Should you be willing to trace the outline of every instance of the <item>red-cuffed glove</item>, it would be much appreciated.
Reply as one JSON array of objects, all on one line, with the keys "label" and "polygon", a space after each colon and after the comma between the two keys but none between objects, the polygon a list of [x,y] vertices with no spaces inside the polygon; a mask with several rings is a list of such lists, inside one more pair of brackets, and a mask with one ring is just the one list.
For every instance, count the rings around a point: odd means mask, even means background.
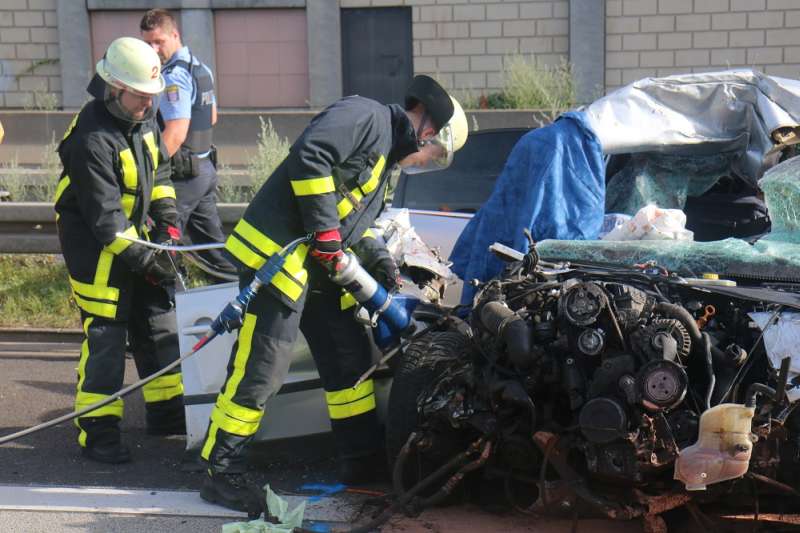
[{"label": "red-cuffed glove", "polygon": [[338,270],[339,264],[344,254],[342,247],[341,236],[338,229],[334,229],[315,232],[310,253],[324,268],[330,272],[334,272]]},{"label": "red-cuffed glove", "polygon": [[182,235],[180,229],[175,226],[169,225],[167,227],[167,233],[172,240],[177,243],[181,239]]}]

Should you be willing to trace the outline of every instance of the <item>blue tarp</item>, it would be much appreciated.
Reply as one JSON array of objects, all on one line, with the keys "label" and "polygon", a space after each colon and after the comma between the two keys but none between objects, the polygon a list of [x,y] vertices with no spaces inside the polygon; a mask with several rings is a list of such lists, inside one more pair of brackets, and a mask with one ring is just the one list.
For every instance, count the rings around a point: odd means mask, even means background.
[{"label": "blue tarp", "polygon": [[[567,112],[550,126],[533,130],[522,137],[512,150],[488,200],[467,225],[457,241],[450,258],[453,263],[453,271],[467,282],[472,279],[487,280],[500,273],[504,263],[486,251],[493,242],[500,242],[522,252],[527,251],[527,241],[522,230],[528,227],[536,241],[547,239],[597,239],[604,216],[605,186],[603,155],[600,144],[582,112]],[[468,302],[472,296],[472,288],[465,283],[462,302]]]}]

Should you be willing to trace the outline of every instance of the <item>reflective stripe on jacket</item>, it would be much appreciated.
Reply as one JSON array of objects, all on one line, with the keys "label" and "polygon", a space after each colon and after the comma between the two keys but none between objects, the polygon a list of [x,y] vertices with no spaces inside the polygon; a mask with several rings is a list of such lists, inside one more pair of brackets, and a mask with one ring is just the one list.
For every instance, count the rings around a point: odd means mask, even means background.
[{"label": "reflective stripe on jacket", "polygon": [[175,194],[169,176],[169,164],[155,119],[131,126],[116,119],[108,112],[101,97],[87,103],[68,128],[58,148],[63,168],[54,199],[59,239],[69,274],[72,291],[78,305],[90,314],[112,319],[117,318],[117,306],[121,297],[120,290],[126,290],[123,271],[129,270],[115,257],[133,245],[130,241],[117,237],[117,233],[145,238],[145,223],[149,215],[158,227],[176,223]]},{"label": "reflective stripe on jacket", "polygon": [[[292,146],[287,157],[269,177],[251,202],[226,244],[226,249],[244,265],[257,270],[276,251],[297,237],[320,230],[339,228],[345,249],[358,241],[382,210],[391,169],[395,163],[416,149],[414,132],[408,117],[399,105],[387,106],[363,97],[353,96],[341,99],[317,115]],[[292,308],[305,289],[308,274],[304,267],[308,246],[301,246],[286,263],[283,272],[273,280],[270,290]]]}]

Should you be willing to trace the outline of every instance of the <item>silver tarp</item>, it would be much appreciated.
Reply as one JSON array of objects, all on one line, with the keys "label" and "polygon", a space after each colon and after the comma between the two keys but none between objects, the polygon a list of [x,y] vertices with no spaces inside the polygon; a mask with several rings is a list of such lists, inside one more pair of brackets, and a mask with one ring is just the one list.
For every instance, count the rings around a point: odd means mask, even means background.
[{"label": "silver tarp", "polygon": [[796,143],[800,118],[800,81],[765,75],[752,69],[736,69],[720,72],[691,74],[639,80],[591,103],[584,110],[606,154],[617,154],[653,151],[686,155],[704,155],[725,152],[742,152],[732,163],[732,171],[755,184],[767,168],[776,162],[767,157],[776,142]]}]

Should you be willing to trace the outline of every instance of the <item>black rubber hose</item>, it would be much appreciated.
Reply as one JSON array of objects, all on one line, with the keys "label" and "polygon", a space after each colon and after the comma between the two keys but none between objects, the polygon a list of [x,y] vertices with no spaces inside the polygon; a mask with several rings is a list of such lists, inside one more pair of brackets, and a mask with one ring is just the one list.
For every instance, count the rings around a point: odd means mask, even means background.
[{"label": "black rubber hose", "polygon": [[757,382],[750,385],[747,390],[745,398],[745,405],[748,407],[755,407],[757,398],[760,395],[764,395],[774,399],[776,395],[776,391],[772,388],[762,383],[757,383]]},{"label": "black rubber hose", "polygon": [[[699,343],[703,342],[701,331],[691,314],[681,305],[669,303],[659,303],[654,306],[654,312],[669,316],[678,320],[687,330],[693,343]],[[725,354],[718,347],[711,345],[711,354],[720,361],[725,360]]]},{"label": "black rubber hose", "polygon": [[686,328],[692,340],[699,343],[702,339],[700,330],[691,314],[681,305],[669,303],[659,303],[654,306],[654,312],[673,317],[681,322]]},{"label": "black rubber hose", "polygon": [[532,336],[532,330],[526,321],[502,303],[497,301],[491,301],[482,306],[480,313],[481,324],[491,333],[501,338],[506,344],[507,352],[512,363],[519,368],[528,368],[533,362],[531,342]]},{"label": "black rubber hose", "polygon": [[483,466],[490,456],[492,449],[491,442],[487,442],[479,457],[475,460],[462,466],[456,473],[452,475],[438,491],[433,495],[423,500],[420,505],[421,508],[425,508],[435,506],[444,502],[461,482],[467,474]]},{"label": "black rubber hose", "polygon": [[706,410],[711,409],[711,402],[716,382],[716,376],[713,367],[712,347],[710,337],[708,333],[703,333],[702,338],[704,343],[705,357],[705,361],[709,380],[708,387],[705,399],[706,406]]},{"label": "black rubber hose", "polygon": [[[428,487],[435,481],[444,475],[462,466],[472,452],[471,447],[467,450],[458,454],[430,475],[424,478],[418,483],[406,492],[397,495],[397,499],[395,503],[388,508],[376,518],[369,522],[351,529],[342,531],[338,530],[333,530],[337,533],[371,533],[390,519],[395,512],[403,507],[417,494]],[[406,450],[403,461],[398,468],[399,456],[395,464],[394,476],[402,476],[402,472],[405,460],[410,452],[411,437],[404,447]]]}]

